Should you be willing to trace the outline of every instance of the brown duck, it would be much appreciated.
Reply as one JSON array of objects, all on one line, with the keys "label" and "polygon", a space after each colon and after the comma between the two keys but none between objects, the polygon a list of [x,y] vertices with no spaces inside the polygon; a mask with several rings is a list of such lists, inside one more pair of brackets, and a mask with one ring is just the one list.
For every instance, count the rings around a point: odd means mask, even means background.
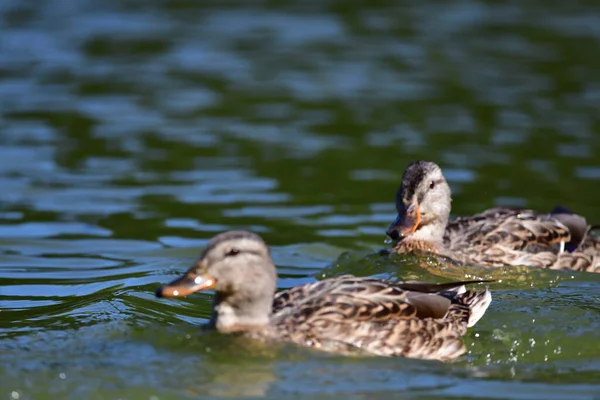
[{"label": "brown duck", "polygon": [[451,191],[439,166],[430,161],[417,161],[407,165],[396,199],[397,217],[386,232],[394,242],[393,249],[399,253],[412,252],[438,253],[462,264],[493,266],[515,266],[519,265],[593,272],[600,272],[600,239],[589,235],[591,228],[584,218],[558,206],[552,213],[546,214],[527,209],[499,207],[487,210],[482,213],[449,221],[451,206]]},{"label": "brown duck", "polygon": [[211,289],[215,291],[212,316],[207,326],[224,333],[237,333],[257,339],[287,341],[330,352],[343,353],[363,352],[383,356],[396,356],[445,360],[455,359],[465,351],[461,338],[483,315],[491,302],[489,290],[469,291],[463,285],[474,281],[442,284],[411,282],[393,282],[375,278],[346,276],[336,277],[295,287],[276,293],[277,273],[267,245],[258,235],[245,231],[230,231],[219,234],[211,240],[197,261],[184,275],[156,291],[158,297],[184,296],[197,291]]}]

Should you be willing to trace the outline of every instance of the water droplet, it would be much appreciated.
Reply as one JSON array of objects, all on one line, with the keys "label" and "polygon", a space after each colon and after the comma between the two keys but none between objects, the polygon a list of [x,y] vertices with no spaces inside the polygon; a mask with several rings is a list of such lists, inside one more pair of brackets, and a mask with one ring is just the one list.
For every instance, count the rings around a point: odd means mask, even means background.
[{"label": "water droplet", "polygon": [[390,244],[394,241],[391,238],[387,237],[384,240],[384,244]]},{"label": "water droplet", "polygon": [[12,399],[18,400],[20,398],[20,394],[16,391],[12,391],[11,395]]},{"label": "water droplet", "polygon": [[479,333],[475,333],[475,337],[479,337]]},{"label": "water droplet", "polygon": [[59,378],[64,380],[65,378],[66,380],[66,374],[64,372],[60,372],[59,374]]}]

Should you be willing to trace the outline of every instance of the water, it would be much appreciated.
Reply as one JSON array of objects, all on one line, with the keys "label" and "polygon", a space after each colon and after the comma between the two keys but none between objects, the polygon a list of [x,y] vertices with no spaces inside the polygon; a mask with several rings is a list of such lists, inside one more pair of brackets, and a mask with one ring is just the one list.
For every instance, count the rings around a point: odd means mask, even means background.
[{"label": "water", "polygon": [[[266,398],[439,398],[600,399],[600,279],[599,275],[550,271],[419,268],[411,257],[384,258],[371,254],[383,246],[385,228],[395,218],[393,200],[403,167],[416,158],[432,159],[442,165],[454,192],[453,213],[470,214],[495,205],[524,205],[547,211],[560,203],[600,223],[600,114],[600,9],[591,2],[460,1],[456,2],[223,2],[106,0],[52,1],[3,0],[0,4],[0,325],[0,399],[161,399],[243,397]],[[489,312],[465,339],[469,352],[455,363],[373,358],[339,358],[288,345],[266,348],[214,334],[200,335],[196,326],[209,316],[209,295],[198,294],[185,299],[155,300],[153,291],[185,269],[212,235],[230,228],[253,229],[272,245],[282,288],[311,281],[323,274],[342,273],[440,281],[477,276],[499,278]]]}]

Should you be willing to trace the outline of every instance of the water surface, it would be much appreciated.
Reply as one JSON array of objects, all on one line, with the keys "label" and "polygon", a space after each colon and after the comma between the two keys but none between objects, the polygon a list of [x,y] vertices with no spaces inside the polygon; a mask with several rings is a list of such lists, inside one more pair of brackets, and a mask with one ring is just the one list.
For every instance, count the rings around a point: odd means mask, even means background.
[{"label": "water surface", "polygon": [[[420,268],[412,258],[369,255],[383,246],[385,229],[394,217],[393,199],[404,166],[421,157],[441,164],[452,187],[454,215],[474,213],[496,205],[526,206],[548,211],[559,203],[587,216],[591,223],[600,223],[600,75],[600,9],[591,2],[519,1],[346,2],[258,1],[254,2],[134,1],[42,1],[5,0],[0,3],[0,349],[0,399],[161,399],[242,397],[265,398],[432,398],[597,399],[600,395],[600,277],[592,274],[549,271]],[[210,295],[170,300],[154,299],[154,289],[183,271],[214,233],[233,228],[253,229],[272,245],[282,288],[311,281],[331,272],[441,281],[474,277],[498,277],[489,312],[465,339],[469,352],[453,364],[396,359],[336,357],[290,346],[267,348],[214,334],[200,335],[196,326],[209,316]]]}]

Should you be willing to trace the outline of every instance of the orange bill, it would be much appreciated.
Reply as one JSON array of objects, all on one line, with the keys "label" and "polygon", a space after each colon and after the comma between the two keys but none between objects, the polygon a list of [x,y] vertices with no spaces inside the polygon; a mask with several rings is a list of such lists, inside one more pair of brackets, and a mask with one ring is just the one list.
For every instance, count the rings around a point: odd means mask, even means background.
[{"label": "orange bill", "polygon": [[186,296],[195,292],[198,291],[213,289],[215,285],[215,279],[206,273],[197,273],[192,269],[180,277],[156,290],[156,297],[175,297]]},{"label": "orange bill", "polygon": [[421,215],[418,204],[412,203],[397,215],[396,219],[389,227],[387,231],[387,235],[394,240],[400,240],[412,234],[418,227],[421,221]]}]

